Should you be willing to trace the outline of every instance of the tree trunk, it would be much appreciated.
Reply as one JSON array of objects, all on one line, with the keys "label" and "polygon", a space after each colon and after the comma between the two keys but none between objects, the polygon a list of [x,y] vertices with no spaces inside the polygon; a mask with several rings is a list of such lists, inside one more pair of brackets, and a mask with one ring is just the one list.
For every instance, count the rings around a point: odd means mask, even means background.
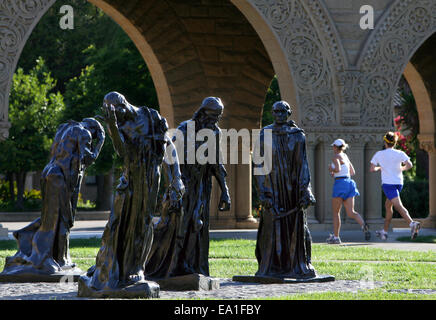
[{"label": "tree trunk", "polygon": [[112,169],[108,174],[104,175],[96,175],[97,185],[97,192],[96,209],[99,210],[106,211],[111,209],[112,202],[113,196],[113,174]]},{"label": "tree trunk", "polygon": [[14,173],[9,172],[6,174],[7,180],[9,183],[9,199],[11,202],[15,202],[15,196],[14,179]]},{"label": "tree trunk", "polygon": [[24,194],[25,184],[26,172],[20,172],[15,174],[16,179],[17,183],[17,196],[16,207],[21,210],[25,209],[24,208]]}]

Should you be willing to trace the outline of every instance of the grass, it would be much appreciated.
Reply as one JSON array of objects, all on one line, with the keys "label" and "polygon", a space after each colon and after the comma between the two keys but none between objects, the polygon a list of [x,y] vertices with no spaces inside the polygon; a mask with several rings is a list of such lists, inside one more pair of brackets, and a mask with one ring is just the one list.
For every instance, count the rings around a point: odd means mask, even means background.
[{"label": "grass", "polygon": [[[366,300],[429,299],[436,300],[436,294],[426,294],[390,292],[390,290],[409,289],[427,289],[436,290],[436,252],[430,251],[414,251],[386,250],[378,248],[362,247],[329,246],[324,244],[312,244],[312,260],[315,268],[319,274],[330,274],[335,276],[337,280],[360,280],[369,275],[374,281],[379,281],[384,283],[381,288],[354,293],[329,292],[325,293],[297,294],[275,298],[280,299],[327,300],[331,299],[340,300]],[[211,240],[209,260],[211,276],[221,278],[230,278],[234,275],[253,275],[257,270],[257,261],[255,257],[255,240]],[[101,239],[71,239],[70,244],[70,250],[72,258],[82,270],[86,270],[94,264],[96,255],[100,247]],[[0,270],[3,269],[5,257],[15,254],[17,247],[15,241],[0,241]]]}]

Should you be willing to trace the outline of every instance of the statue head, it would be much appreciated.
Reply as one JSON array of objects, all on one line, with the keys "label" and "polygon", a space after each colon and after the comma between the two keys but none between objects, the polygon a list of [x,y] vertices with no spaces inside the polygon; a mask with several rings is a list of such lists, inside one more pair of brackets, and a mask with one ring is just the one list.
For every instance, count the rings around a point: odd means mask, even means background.
[{"label": "statue head", "polygon": [[213,128],[217,123],[220,119],[223,113],[224,106],[220,98],[216,97],[208,97],[203,100],[201,105],[194,115],[192,120],[197,120],[202,123],[204,127]]},{"label": "statue head", "polygon": [[105,108],[105,105],[112,105],[115,107],[115,111],[117,118],[118,121],[126,121],[130,114],[134,113],[134,108],[126,99],[123,95],[117,92],[113,91],[105,95],[103,103],[103,107]]},{"label": "statue head", "polygon": [[272,109],[272,113],[275,123],[280,124],[288,123],[287,122],[289,118],[292,114],[292,109],[290,105],[285,101],[278,101],[273,104]]},{"label": "statue head", "polygon": [[94,118],[84,118],[81,122],[82,126],[89,130],[91,134],[93,139],[100,137],[103,137],[103,139],[105,135],[103,126]]}]

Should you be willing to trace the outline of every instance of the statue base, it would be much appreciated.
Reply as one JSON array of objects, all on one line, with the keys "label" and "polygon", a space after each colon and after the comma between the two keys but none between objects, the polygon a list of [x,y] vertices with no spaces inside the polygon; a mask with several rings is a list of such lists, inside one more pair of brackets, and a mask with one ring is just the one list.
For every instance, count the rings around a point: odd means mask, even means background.
[{"label": "statue base", "polygon": [[195,273],[196,274],[191,274],[179,276],[172,277],[163,279],[153,279],[153,281],[157,282],[162,290],[167,291],[203,291],[216,290],[220,288],[220,284],[218,280],[204,275]]},{"label": "statue base", "polygon": [[124,287],[120,287],[115,289],[109,289],[97,290],[93,288],[89,285],[90,278],[86,276],[81,276],[78,281],[78,297],[105,298],[159,298],[160,287],[156,282],[150,281],[141,281]]},{"label": "statue base", "polygon": [[284,278],[268,276],[233,276],[232,281],[241,282],[257,283],[264,284],[279,284],[300,283],[323,282],[335,281],[335,277],[330,275],[316,275],[318,276],[307,278],[288,278],[284,277]]},{"label": "statue base", "polygon": [[0,282],[22,283],[31,282],[77,282],[80,276],[84,274],[82,270],[78,268],[74,268],[67,270],[57,272],[53,273],[49,273],[38,270],[30,266],[20,266],[14,268],[10,270],[4,270],[0,275]]}]

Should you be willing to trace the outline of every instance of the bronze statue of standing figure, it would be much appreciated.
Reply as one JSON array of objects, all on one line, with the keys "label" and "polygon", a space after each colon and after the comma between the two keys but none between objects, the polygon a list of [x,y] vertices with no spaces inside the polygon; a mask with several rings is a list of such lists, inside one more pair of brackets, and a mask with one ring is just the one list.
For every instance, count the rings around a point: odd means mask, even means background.
[{"label": "bronze statue of standing figure", "polygon": [[7,257],[4,270],[0,275],[0,281],[58,281],[62,275],[72,275],[77,278],[81,272],[71,260],[69,252],[69,233],[74,224],[76,208],[81,184],[86,168],[94,162],[98,156],[105,139],[104,130],[100,123],[93,118],[84,118],[82,122],[70,121],[59,126],[51,148],[50,160],[43,170],[41,178],[42,206],[41,217],[37,219],[22,229],[14,232],[14,236],[17,240],[19,249],[13,257]]},{"label": "bronze statue of standing figure", "polygon": [[[335,279],[330,276],[317,276],[314,268],[311,263],[311,236],[307,224],[306,209],[316,202],[311,190],[309,168],[306,156],[306,141],[304,131],[296,126],[295,121],[289,120],[293,110],[286,101],[278,101],[273,105],[272,112],[274,124],[262,128],[256,147],[261,149],[252,153],[262,155],[268,159],[269,166],[261,168],[261,174],[257,174],[255,177],[263,210],[260,217],[255,254],[258,262],[258,270],[255,276],[233,276],[234,281],[280,283],[291,281],[331,281]],[[266,139],[268,130],[272,139]],[[260,167],[254,161],[253,168]]]},{"label": "bronze statue of standing figure", "polygon": [[[179,277],[173,283],[175,287],[169,281],[165,282],[173,290],[189,289],[194,290],[200,287],[206,290],[219,287],[219,283],[209,277],[209,265],[208,261],[209,249],[209,210],[212,187],[212,176],[216,178],[221,190],[221,196],[217,207],[221,211],[226,211],[230,209],[230,196],[226,181],[226,171],[221,161],[220,142],[220,129],[217,124],[223,112],[224,106],[221,100],[215,97],[208,97],[203,100],[202,104],[191,119],[183,122],[179,125],[173,137],[173,141],[177,147],[180,160],[180,168],[185,191],[182,210],[171,215],[166,211],[156,225],[159,235],[153,245],[153,255],[146,269],[147,277],[158,280]],[[209,135],[207,141],[199,141],[195,138],[201,129],[208,129]],[[210,160],[201,160],[197,159],[199,147],[207,149],[204,156]],[[170,252],[172,254],[164,254],[163,249]],[[165,283],[159,280],[159,284]]]},{"label": "bronze statue of standing figure", "polygon": [[161,175],[162,165],[169,181],[170,205],[172,209],[179,210],[184,189],[177,161],[173,165],[168,165],[163,161],[165,152],[168,145],[173,146],[172,141],[167,134],[168,126],[166,120],[155,110],[145,107],[138,108],[128,103],[124,96],[116,92],[110,92],[104,97],[103,108],[108,131],[113,143],[114,149],[123,161],[122,174],[117,185],[111,214],[102,237],[102,245],[97,255],[95,265],[89,269],[86,276],[82,276],[79,280],[78,296],[107,297],[159,297],[159,284],[145,280],[144,270],[151,248],[153,240],[153,225],[152,221],[156,208]]},{"label": "bronze statue of standing figure", "polygon": [[[183,180],[186,190],[183,200],[184,215],[180,241],[177,243],[179,247],[177,265],[174,271],[175,275],[191,274],[196,273],[209,276],[209,266],[208,262],[209,248],[209,209],[212,187],[212,177],[215,177],[221,190],[221,194],[218,206],[219,211],[226,211],[230,210],[230,196],[226,181],[226,171],[222,163],[219,146],[220,144],[220,129],[217,124],[223,113],[224,106],[221,100],[215,97],[209,97],[204,99],[200,107],[193,116],[192,119],[181,123],[178,128],[184,135],[185,146],[183,154],[178,155],[185,158],[180,165]],[[208,162],[203,164],[198,163],[198,158],[193,164],[189,159],[190,155],[188,149],[188,145],[193,142],[189,140],[188,127],[191,120],[195,127],[195,134],[202,129],[209,129],[213,131],[216,140],[210,144],[217,148],[216,156],[212,164]],[[201,141],[195,141],[195,150],[196,156],[198,148],[205,142]]]}]

